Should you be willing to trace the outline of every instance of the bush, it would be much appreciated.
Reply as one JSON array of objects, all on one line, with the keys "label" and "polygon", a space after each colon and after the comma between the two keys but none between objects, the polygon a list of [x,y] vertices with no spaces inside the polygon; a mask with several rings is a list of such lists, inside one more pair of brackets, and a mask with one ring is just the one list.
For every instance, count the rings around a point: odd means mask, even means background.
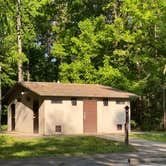
[{"label": "bush", "polygon": [[132,130],[137,128],[138,124],[133,120],[130,121],[131,128]]}]

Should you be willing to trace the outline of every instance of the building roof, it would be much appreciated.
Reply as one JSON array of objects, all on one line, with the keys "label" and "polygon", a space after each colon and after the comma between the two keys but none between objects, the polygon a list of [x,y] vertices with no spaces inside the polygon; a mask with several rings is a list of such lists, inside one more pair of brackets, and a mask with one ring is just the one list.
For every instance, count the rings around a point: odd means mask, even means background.
[{"label": "building roof", "polygon": [[137,96],[135,94],[123,91],[107,86],[100,85],[96,84],[66,84],[62,83],[46,82],[20,82],[18,84],[31,91],[35,93],[40,96],[51,96],[56,97],[54,96],[61,97],[94,97],[101,98],[99,97],[105,98],[103,97],[112,98],[129,98],[133,96]]}]

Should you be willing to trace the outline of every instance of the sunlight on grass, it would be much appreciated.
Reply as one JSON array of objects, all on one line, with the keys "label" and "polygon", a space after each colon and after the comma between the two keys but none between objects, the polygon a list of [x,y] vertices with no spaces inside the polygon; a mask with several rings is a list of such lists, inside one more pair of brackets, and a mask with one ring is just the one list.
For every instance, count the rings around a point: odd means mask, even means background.
[{"label": "sunlight on grass", "polygon": [[0,159],[15,158],[36,157],[46,157],[50,156],[69,155],[93,154],[113,153],[114,152],[130,152],[136,150],[131,145],[127,146],[123,143],[118,142],[95,137],[93,136],[84,136],[66,137],[68,136],[45,138],[40,138],[26,139],[16,138],[9,136],[0,136]]},{"label": "sunlight on grass", "polygon": [[131,134],[130,136],[133,138],[139,138],[153,141],[162,142],[166,142],[166,132],[144,132],[146,133],[141,134],[143,133],[139,134]]}]

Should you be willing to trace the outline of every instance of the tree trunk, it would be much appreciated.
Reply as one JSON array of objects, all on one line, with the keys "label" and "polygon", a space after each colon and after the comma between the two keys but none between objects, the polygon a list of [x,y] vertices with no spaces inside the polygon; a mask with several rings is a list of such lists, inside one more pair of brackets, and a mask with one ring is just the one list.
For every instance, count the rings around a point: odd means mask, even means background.
[{"label": "tree trunk", "polygon": [[[155,23],[154,28],[154,32],[155,42],[157,42],[157,25]],[[158,51],[156,47],[155,51],[155,55],[157,58],[158,54]]]},{"label": "tree trunk", "polygon": [[29,61],[28,59],[27,68],[27,81],[30,81],[30,70]]},{"label": "tree trunk", "polygon": [[[164,83],[164,80],[163,82],[163,109],[164,117],[163,118],[164,130],[166,130],[166,94],[165,96],[166,92],[166,87]],[[165,64],[163,72],[163,81],[166,73],[166,64]]]},{"label": "tree trunk", "polygon": [[164,130],[166,130],[166,112],[165,103],[166,105],[165,99],[166,101],[165,94],[165,87],[163,87],[163,108],[164,118],[163,116],[164,120]]},{"label": "tree trunk", "polygon": [[[2,109],[2,97],[1,84],[1,77],[0,79],[0,131],[1,129],[1,123]],[[0,76],[1,74],[1,61],[0,63]]]},{"label": "tree trunk", "polygon": [[18,61],[18,81],[23,81],[23,76],[22,61],[22,50],[21,35],[21,22],[20,7],[20,0],[17,0],[16,3],[17,18],[17,33],[18,47],[18,56],[19,54]]}]

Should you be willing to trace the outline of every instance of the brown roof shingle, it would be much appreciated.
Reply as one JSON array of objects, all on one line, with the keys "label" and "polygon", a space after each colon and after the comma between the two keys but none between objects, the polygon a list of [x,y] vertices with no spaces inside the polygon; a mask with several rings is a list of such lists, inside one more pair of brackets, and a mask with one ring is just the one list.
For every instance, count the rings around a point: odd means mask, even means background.
[{"label": "brown roof shingle", "polygon": [[132,96],[136,96],[136,95],[132,93],[126,92],[116,89],[112,88],[112,87],[95,84],[68,84],[49,82],[21,82],[20,85],[28,89],[41,96],[47,96],[72,97],[99,97],[118,98],[128,98]]}]

